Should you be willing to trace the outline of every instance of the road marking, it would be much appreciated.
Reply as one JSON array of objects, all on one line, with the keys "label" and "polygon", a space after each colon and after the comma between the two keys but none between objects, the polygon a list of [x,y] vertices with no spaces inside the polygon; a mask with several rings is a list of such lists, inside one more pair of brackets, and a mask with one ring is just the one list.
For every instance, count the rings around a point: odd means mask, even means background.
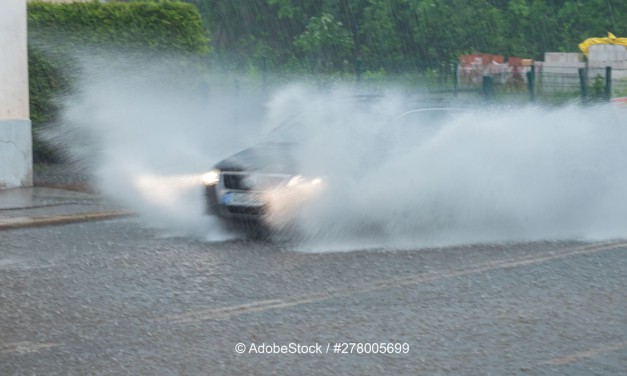
[{"label": "road marking", "polygon": [[627,347],[627,342],[619,342],[621,343],[609,344],[604,346],[589,350],[575,353],[565,356],[551,359],[542,363],[542,365],[552,365],[559,366],[566,365],[572,363],[577,362],[584,359],[595,357],[598,355],[605,353],[619,350]]},{"label": "road marking", "polygon": [[559,259],[627,247],[627,241],[611,241],[601,243],[563,249],[538,255],[530,255],[486,262],[447,272],[429,272],[406,277],[378,281],[367,285],[362,285],[355,287],[350,286],[340,289],[319,293],[296,296],[283,300],[266,300],[239,305],[201,310],[175,315],[161,317],[156,321],[167,321],[173,323],[185,323],[199,321],[227,319],[233,316],[284,308],[334,299],[348,297],[358,294],[411,285],[415,285],[487,272],[495,270],[512,268],[536,264]]},{"label": "road marking", "polygon": [[22,264],[27,261],[26,259],[18,258],[6,258],[4,259],[0,259],[0,270],[5,269],[9,269],[15,265],[19,265]]},{"label": "road marking", "polygon": [[60,343],[36,343],[28,341],[20,341],[22,342],[17,342],[0,345],[0,354],[7,354],[11,353],[26,354],[36,352],[43,349],[47,349],[60,346]]},{"label": "road marking", "polygon": [[203,316],[208,312],[210,312],[217,316],[222,315],[229,315],[236,314],[239,312],[250,312],[259,307],[270,307],[283,302],[279,300],[263,300],[239,305],[229,306],[221,308],[209,310],[204,310],[166,316],[166,318],[174,322],[186,322],[195,321],[199,316]]}]

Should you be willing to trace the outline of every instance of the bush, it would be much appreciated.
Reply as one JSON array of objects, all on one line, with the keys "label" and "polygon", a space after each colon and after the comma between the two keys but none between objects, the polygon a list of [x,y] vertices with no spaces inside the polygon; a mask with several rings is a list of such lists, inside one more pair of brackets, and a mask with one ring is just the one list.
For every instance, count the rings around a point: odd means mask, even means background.
[{"label": "bush", "polygon": [[58,47],[77,49],[96,46],[128,51],[150,51],[206,54],[209,50],[207,37],[199,13],[193,5],[180,2],[167,2],[101,3],[96,2],[82,3],[56,4],[40,2],[30,2],[28,6],[28,23],[31,40],[37,41],[63,43]]}]

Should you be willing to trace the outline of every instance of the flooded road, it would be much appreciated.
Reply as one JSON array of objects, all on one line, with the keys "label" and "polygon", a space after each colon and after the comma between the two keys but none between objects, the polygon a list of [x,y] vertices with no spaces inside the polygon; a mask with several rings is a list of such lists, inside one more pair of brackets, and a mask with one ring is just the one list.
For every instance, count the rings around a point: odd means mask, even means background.
[{"label": "flooded road", "polygon": [[0,375],[133,374],[137,375],[330,374],[364,375],[387,374],[451,374],[610,375],[627,373],[627,241],[581,242],[574,241],[467,245],[454,247],[401,250],[379,248],[364,250],[303,252],[297,244],[235,240],[211,243],[195,237],[169,237],[140,225],[135,218],[95,223],[2,232],[0,259]]}]

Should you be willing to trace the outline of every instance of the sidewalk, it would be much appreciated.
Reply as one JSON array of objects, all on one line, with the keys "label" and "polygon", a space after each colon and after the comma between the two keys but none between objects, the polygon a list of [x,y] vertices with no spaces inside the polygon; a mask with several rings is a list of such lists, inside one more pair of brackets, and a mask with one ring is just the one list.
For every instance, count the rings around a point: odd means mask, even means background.
[{"label": "sidewalk", "polygon": [[101,220],[132,216],[133,213],[119,206],[107,201],[97,194],[53,188],[39,187],[29,187],[0,190],[0,231],[5,230],[26,227],[56,225],[87,221]]}]

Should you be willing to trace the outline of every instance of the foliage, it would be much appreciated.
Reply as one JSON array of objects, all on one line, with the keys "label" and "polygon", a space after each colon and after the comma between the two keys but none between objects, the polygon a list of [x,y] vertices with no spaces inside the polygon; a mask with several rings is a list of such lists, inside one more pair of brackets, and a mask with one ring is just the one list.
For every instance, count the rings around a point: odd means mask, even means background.
[{"label": "foliage", "polygon": [[[461,54],[479,52],[527,58],[542,59],[545,52],[577,52],[579,43],[587,37],[605,36],[609,30],[618,36],[627,36],[627,2],[621,0],[348,0],[185,0],[198,6],[213,37],[212,43],[218,56],[228,56],[241,68],[259,64],[262,54],[270,69],[280,70],[288,66],[293,67],[295,57],[305,67],[310,62],[302,57],[304,36],[314,23],[328,16],[341,23],[352,38],[352,55],[346,52],[346,43],[336,49],[327,49],[325,58],[337,62],[348,56],[361,56],[370,71],[382,69],[391,73],[437,69],[442,73],[446,72],[451,61]],[[338,69],[344,68],[333,64]]]},{"label": "foliage", "polygon": [[96,2],[61,4],[55,4],[40,2],[31,2],[28,6],[28,24],[32,40],[49,40],[53,38],[72,48],[81,48],[86,45],[93,46],[106,46],[111,48],[135,51],[141,50],[185,52],[205,54],[208,52],[208,40],[199,13],[193,5],[177,2],[166,2],[100,3]]},{"label": "foliage", "polygon": [[312,17],[309,21],[304,32],[296,37],[293,44],[300,49],[308,56],[316,59],[316,66],[324,71],[331,70],[340,68],[344,60],[350,56],[354,46],[352,35],[345,30],[341,22],[336,22],[332,15],[324,13],[319,17]]},{"label": "foliage", "polygon": [[605,97],[605,81],[604,77],[599,74],[597,74],[589,85],[589,93],[590,97],[597,100],[601,99]]}]

